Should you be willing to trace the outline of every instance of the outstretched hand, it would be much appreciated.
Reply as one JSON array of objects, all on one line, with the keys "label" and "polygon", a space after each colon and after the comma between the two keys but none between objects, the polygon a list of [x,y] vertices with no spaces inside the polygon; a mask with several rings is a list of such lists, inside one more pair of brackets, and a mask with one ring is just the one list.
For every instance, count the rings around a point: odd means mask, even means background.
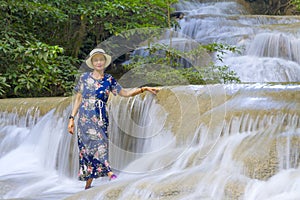
[{"label": "outstretched hand", "polygon": [[157,87],[144,87],[142,88],[146,91],[152,92],[151,93],[156,95],[159,91],[161,89]]}]

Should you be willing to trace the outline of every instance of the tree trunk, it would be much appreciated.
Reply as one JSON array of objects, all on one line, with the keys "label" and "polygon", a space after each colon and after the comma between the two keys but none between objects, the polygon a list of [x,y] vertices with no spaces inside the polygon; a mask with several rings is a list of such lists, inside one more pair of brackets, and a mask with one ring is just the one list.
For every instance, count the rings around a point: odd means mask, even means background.
[{"label": "tree trunk", "polygon": [[84,15],[81,15],[80,18],[80,23],[79,30],[75,32],[74,36],[72,40],[73,41],[73,45],[71,43],[71,46],[73,46],[72,54],[71,56],[76,57],[78,57],[79,51],[82,45],[84,39],[86,35],[86,20]]}]

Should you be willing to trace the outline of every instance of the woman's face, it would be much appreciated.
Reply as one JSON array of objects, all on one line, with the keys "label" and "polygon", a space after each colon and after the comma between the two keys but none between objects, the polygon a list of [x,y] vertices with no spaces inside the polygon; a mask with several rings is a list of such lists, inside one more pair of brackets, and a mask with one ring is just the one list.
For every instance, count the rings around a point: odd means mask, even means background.
[{"label": "woman's face", "polygon": [[93,56],[92,59],[92,63],[94,67],[94,69],[99,70],[104,70],[105,62],[106,64],[106,59],[104,55],[100,54],[97,54]]}]

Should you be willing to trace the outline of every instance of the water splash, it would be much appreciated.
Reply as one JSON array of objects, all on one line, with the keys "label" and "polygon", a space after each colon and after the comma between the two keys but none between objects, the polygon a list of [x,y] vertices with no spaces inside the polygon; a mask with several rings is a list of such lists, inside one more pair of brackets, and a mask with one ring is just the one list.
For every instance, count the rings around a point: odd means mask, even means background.
[{"label": "water splash", "polygon": [[[150,94],[127,99],[114,96],[110,101],[111,133],[110,156],[119,177],[116,181],[110,182],[104,178],[97,179],[94,184],[95,188],[90,191],[81,193],[84,184],[76,180],[77,147],[73,137],[66,132],[67,118],[70,108],[52,110],[45,115],[40,117],[32,128],[24,127],[18,128],[9,124],[2,126],[2,134],[12,135],[6,139],[6,143],[13,144],[18,134],[14,134],[13,130],[27,136],[0,158],[0,183],[2,187],[1,198],[52,199],[105,199],[126,199],[130,198],[145,199],[170,198],[175,199],[221,199],[225,198],[236,199],[249,199],[263,196],[272,193],[279,196],[286,192],[291,196],[300,196],[296,186],[292,189],[286,189],[276,192],[271,188],[263,195],[258,186],[264,185],[268,187],[278,182],[287,180],[286,176],[291,173],[298,173],[299,160],[298,149],[298,138],[300,127],[299,114],[299,86],[293,85],[234,85],[188,86],[166,87],[155,97]],[[16,161],[22,161],[15,165]]]}]

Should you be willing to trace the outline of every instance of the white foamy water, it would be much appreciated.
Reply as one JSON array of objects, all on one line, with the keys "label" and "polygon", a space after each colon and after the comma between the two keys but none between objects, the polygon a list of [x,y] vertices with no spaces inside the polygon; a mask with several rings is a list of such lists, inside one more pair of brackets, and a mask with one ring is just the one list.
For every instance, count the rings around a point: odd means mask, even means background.
[{"label": "white foamy water", "polygon": [[300,16],[258,16],[244,15],[248,12],[235,2],[215,2],[207,3],[185,2],[176,6],[177,10],[184,12],[186,17],[179,21],[181,29],[177,30],[202,44],[206,44],[215,42],[232,45],[237,47],[241,50],[241,54],[225,54],[224,63],[215,62],[218,64],[225,64],[235,71],[240,78],[242,82],[299,82],[300,66],[300,31],[299,27],[300,23]]},{"label": "white foamy water", "polygon": [[299,86],[268,85],[251,85],[180,86],[163,88],[156,97],[149,94],[128,99],[117,97],[112,98],[110,103],[111,135],[110,155],[113,167],[119,176],[117,180],[110,181],[106,178],[97,179],[90,191],[83,191],[84,183],[77,180],[77,149],[75,138],[67,133],[67,116],[70,111],[69,107],[57,113],[53,110],[42,117],[31,127],[7,124],[1,126],[1,133],[6,142],[1,144],[0,148],[4,152],[0,158],[0,169],[1,199],[19,198],[24,199],[186,199],[262,199],[277,199],[283,196],[289,199],[300,197],[298,188],[299,144],[300,125],[299,114],[299,97],[294,95],[300,92]]}]

